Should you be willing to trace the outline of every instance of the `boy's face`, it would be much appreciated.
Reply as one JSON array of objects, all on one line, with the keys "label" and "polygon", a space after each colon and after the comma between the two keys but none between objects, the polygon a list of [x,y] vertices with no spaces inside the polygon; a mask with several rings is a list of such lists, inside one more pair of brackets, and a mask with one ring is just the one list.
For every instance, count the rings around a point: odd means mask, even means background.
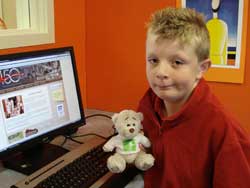
[{"label": "boy's face", "polygon": [[204,68],[203,62],[198,62],[198,58],[193,49],[192,45],[188,45],[184,46],[179,43],[178,40],[169,40],[167,39],[157,40],[157,35],[150,33],[148,33],[146,44],[146,72],[148,81],[150,86],[157,96],[164,100],[165,104],[169,103],[176,104],[184,104],[190,95],[205,71]]}]

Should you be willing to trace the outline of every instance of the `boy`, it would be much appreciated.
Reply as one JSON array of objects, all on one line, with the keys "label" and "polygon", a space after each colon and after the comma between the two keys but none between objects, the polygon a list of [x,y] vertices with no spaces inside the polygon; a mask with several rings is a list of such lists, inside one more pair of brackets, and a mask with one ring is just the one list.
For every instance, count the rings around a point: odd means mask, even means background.
[{"label": "boy", "polygon": [[152,141],[152,153],[155,158],[155,165],[150,169],[145,172],[144,177],[145,188],[250,188],[250,140],[230,114],[226,112],[215,96],[211,92],[203,77],[204,73],[209,69],[211,63],[209,59],[209,35],[202,15],[190,9],[180,8],[166,8],[155,13],[150,20],[148,27],[146,46],[146,73],[150,88],[140,101],[138,110],[144,114],[144,119],[143,123],[145,135]]}]

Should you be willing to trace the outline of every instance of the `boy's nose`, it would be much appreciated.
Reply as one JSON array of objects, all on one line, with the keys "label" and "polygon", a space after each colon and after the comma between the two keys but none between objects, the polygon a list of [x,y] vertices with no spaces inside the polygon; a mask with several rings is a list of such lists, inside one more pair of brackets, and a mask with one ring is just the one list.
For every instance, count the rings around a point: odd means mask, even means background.
[{"label": "boy's nose", "polygon": [[159,74],[157,74],[157,78],[161,80],[167,79],[169,77],[167,75]]},{"label": "boy's nose", "polygon": [[171,71],[169,65],[168,67],[167,63],[163,63],[165,62],[161,63],[156,72],[156,77],[159,79],[167,79],[169,77],[170,71]]}]

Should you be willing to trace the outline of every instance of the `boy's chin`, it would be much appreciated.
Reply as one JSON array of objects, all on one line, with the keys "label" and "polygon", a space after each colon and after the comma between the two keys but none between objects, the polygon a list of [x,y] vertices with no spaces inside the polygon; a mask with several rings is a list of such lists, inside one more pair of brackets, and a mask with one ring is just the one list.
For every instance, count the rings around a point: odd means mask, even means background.
[{"label": "boy's chin", "polygon": [[167,94],[163,95],[164,94],[160,95],[161,94],[157,95],[159,98],[168,103],[178,103],[182,102],[184,97],[178,96],[174,94],[170,95],[171,94],[165,95]]},{"label": "boy's chin", "polygon": [[175,97],[176,99],[176,95],[175,92],[171,91],[164,91],[160,90],[156,90],[154,91],[157,96],[163,100],[169,99],[170,100],[174,99]]}]

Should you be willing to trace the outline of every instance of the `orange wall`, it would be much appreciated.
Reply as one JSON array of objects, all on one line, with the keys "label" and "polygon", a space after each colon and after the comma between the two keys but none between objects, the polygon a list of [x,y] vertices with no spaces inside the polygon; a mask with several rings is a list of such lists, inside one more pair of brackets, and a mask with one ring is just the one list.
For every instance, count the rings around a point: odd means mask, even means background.
[{"label": "orange wall", "polygon": [[88,0],[86,3],[86,51],[87,73],[87,97],[88,107],[116,111],[125,108],[135,108],[141,96],[147,87],[144,66],[145,62],[144,58],[145,28],[146,21],[151,12],[166,5],[174,5],[176,1],[148,0],[125,0],[121,1],[113,0],[107,0],[103,1],[99,0]]},{"label": "orange wall", "polygon": [[[148,19],[150,14],[156,9],[171,5],[175,7],[175,0],[135,0],[118,1],[116,0],[88,0],[86,3],[86,36],[87,88],[87,100],[89,108],[95,108],[113,111],[117,111],[126,108],[130,108],[135,109],[141,96],[147,87],[147,82],[145,76],[145,54],[144,50],[145,46],[145,23]],[[221,100],[229,110],[231,110],[240,121],[244,127],[250,131],[250,64],[250,54],[248,53],[246,59],[246,63],[245,80],[243,84],[233,84],[209,82],[214,92]],[[248,25],[247,42],[250,38],[249,31],[250,19],[248,19]],[[247,51],[250,50],[249,42],[247,44]]]},{"label": "orange wall", "polygon": [[[87,96],[84,94],[86,82],[85,66],[85,18],[85,1],[81,0],[74,0],[74,3],[70,3],[69,7],[69,0],[54,0],[55,26],[55,43],[46,45],[40,45],[27,47],[15,48],[4,50],[0,50],[0,54],[20,52],[35,50],[68,46],[73,46],[74,48],[77,65],[82,94],[82,96]],[[83,100],[86,101],[86,97],[84,97]]]}]

